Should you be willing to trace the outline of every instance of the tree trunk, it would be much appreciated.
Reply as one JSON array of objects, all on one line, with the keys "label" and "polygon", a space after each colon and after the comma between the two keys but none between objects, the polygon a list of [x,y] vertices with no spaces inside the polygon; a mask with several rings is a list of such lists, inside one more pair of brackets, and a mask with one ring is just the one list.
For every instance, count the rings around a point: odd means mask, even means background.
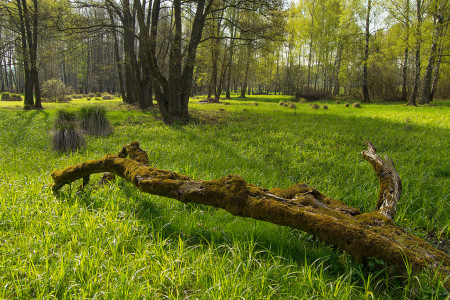
[{"label": "tree trunk", "polygon": [[231,99],[231,79],[232,65],[234,48],[233,29],[231,35],[232,37],[232,39],[230,41],[230,48],[228,52],[228,58],[226,72],[226,99]]},{"label": "tree trunk", "polygon": [[409,12],[410,4],[409,0],[407,0],[406,3],[406,12],[405,23],[406,39],[405,37],[406,42],[406,46],[404,52],[404,58],[402,72],[402,101],[405,102],[407,101],[407,75],[408,65],[409,45]]},{"label": "tree trunk", "polygon": [[[226,98],[229,99],[231,98],[231,76],[233,59],[234,49],[234,40],[236,32],[234,25],[229,25],[231,26],[230,31],[230,38],[231,36],[230,43],[230,47],[228,53],[228,59],[226,70]],[[232,22],[234,23],[236,18],[236,10],[233,10],[232,18]]]},{"label": "tree trunk", "polygon": [[369,50],[370,30],[369,25],[370,27],[370,21],[371,3],[372,5],[371,0],[368,0],[368,3],[365,27],[365,48],[364,53],[363,74],[362,84],[363,96],[363,102],[367,102],[366,103],[370,102],[370,100],[368,88],[368,68]]},{"label": "tree trunk", "polygon": [[30,60],[29,52],[27,42],[28,44],[27,37],[26,22],[29,22],[28,17],[26,4],[26,0],[17,0],[17,5],[19,17],[19,27],[21,39],[21,47],[23,58],[23,65],[25,78],[24,89],[25,93],[24,100],[24,109],[28,110],[34,108],[33,87],[31,79]]},{"label": "tree trunk", "polygon": [[31,70],[32,80],[34,88],[35,99],[34,106],[35,109],[42,109],[40,88],[39,79],[38,64],[37,60],[38,42],[38,4],[37,0],[33,0],[34,7],[33,18],[32,41],[31,58]]},{"label": "tree trunk", "polygon": [[[169,124],[178,121],[186,122],[189,118],[188,105],[191,89],[197,48],[201,38],[206,16],[210,9],[213,0],[209,0],[205,7],[205,0],[199,0],[196,6],[195,15],[192,27],[190,39],[184,52],[185,56],[183,60],[181,55],[182,51],[182,47],[181,38],[182,34],[181,7],[181,0],[175,0],[172,2],[173,8],[173,19],[174,31],[172,43],[170,43],[169,74],[167,79],[159,67],[156,55],[156,49],[158,17],[161,8],[159,0],[153,1],[151,29],[149,33],[144,20],[143,10],[139,1],[135,1],[136,5],[140,30],[144,32],[146,37],[142,42],[146,43],[146,61],[152,80],[152,84],[158,106],[165,123]],[[182,68],[182,62],[184,62],[184,66]]]},{"label": "tree trunk", "polygon": [[434,95],[435,95],[439,79],[440,65],[442,57],[443,47],[441,46],[438,52],[438,61],[437,59],[434,75],[431,92],[430,97],[430,102],[434,99]]},{"label": "tree trunk", "polygon": [[[430,103],[432,100],[433,71],[435,68],[436,70],[435,61],[436,56],[438,53],[438,42],[442,37],[444,23],[444,19],[441,7],[437,7],[436,11],[434,23],[435,28],[432,39],[431,51],[427,66],[426,71],[423,82],[422,93],[421,97],[418,104],[423,104]],[[436,7],[440,4],[436,3]],[[448,27],[448,21],[447,24]]]},{"label": "tree trunk", "polygon": [[245,98],[246,90],[247,92],[248,78],[250,65],[251,49],[251,43],[249,40],[247,43],[247,52],[245,70],[244,76],[241,87],[241,92],[240,97]]},{"label": "tree trunk", "polygon": [[417,19],[416,32],[416,40],[415,59],[414,82],[413,89],[409,100],[408,105],[412,106],[416,106],[416,101],[418,94],[420,79],[421,68],[420,63],[421,40],[421,31],[422,15],[421,0],[416,0],[417,5],[416,10],[417,8],[416,15]]},{"label": "tree trunk", "polygon": [[130,7],[129,0],[124,0],[122,4],[123,13],[124,41],[125,65],[124,63],[125,71],[125,81],[127,97],[126,98],[127,103],[133,104],[138,102],[142,97],[142,93],[140,89],[141,84],[141,80],[139,72],[138,63],[136,58],[135,45],[135,14]]},{"label": "tree trunk", "polygon": [[339,77],[341,61],[342,54],[342,50],[343,46],[342,43],[339,43],[337,53],[335,60],[335,63],[333,71],[333,80],[334,84],[333,91],[333,95],[335,96],[339,95],[340,91],[340,86]]},{"label": "tree trunk", "polygon": [[215,90],[215,100],[218,101],[219,101],[221,93],[222,93],[225,77],[225,76],[227,69],[227,54],[228,48],[227,50],[227,45],[225,45],[221,67],[218,78],[218,81]]},{"label": "tree trunk", "polygon": [[[240,175],[229,175],[218,180],[193,180],[187,176],[150,167],[145,164],[147,155],[139,146],[137,141],[123,147],[117,156],[109,154],[100,159],[89,161],[55,171],[51,174],[54,181],[53,190],[56,194],[64,185],[82,178],[83,182],[80,188],[84,188],[89,181],[89,176],[94,173],[111,172],[130,182],[143,192],[175,199],[185,203],[196,203],[221,208],[237,216],[248,217],[298,229],[309,233],[348,252],[357,263],[364,263],[374,257],[382,260],[389,266],[396,267],[398,272],[405,272],[405,259],[414,270],[429,268],[437,272],[444,278],[450,274],[450,256],[430,246],[426,241],[407,233],[401,228],[395,225],[392,220],[396,211],[396,205],[401,193],[401,181],[390,158],[383,160],[377,153],[373,145],[368,142],[368,149],[362,152],[362,156],[372,165],[380,180],[380,188],[375,212],[363,213],[337,200],[330,198],[305,184],[297,184],[286,189],[276,188],[269,190],[249,184]],[[128,154],[131,159],[125,159]]]},{"label": "tree trunk", "polygon": [[[114,42],[114,49],[115,59],[119,84],[119,90],[121,95],[124,102],[127,103],[126,95],[125,92],[124,88],[122,72],[120,56],[119,47],[119,43],[117,35],[117,32],[115,28],[112,29],[112,30]],[[114,17],[109,8],[108,12],[111,24],[114,27],[115,25]]]}]

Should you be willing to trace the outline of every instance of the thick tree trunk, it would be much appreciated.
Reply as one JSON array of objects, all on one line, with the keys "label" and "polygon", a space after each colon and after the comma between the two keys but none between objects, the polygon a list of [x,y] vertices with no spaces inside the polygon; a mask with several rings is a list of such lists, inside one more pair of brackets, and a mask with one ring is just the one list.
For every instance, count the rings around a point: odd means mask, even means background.
[{"label": "thick tree trunk", "polygon": [[[146,60],[151,77],[156,100],[164,122],[169,124],[178,121],[186,122],[189,118],[188,105],[191,88],[197,48],[201,38],[206,16],[209,12],[213,1],[209,0],[205,7],[205,0],[199,0],[196,6],[196,10],[189,41],[183,52],[182,47],[182,22],[181,1],[175,0],[172,2],[173,8],[173,27],[174,29],[173,38],[170,44],[169,73],[167,78],[159,67],[156,55],[156,49],[158,17],[161,10],[161,1],[155,0],[152,7],[152,20],[150,33],[144,21],[144,11],[139,1],[135,1],[135,5],[137,9],[137,14],[140,30],[145,34],[145,38],[141,42],[146,44],[147,51],[145,52]],[[182,53],[186,55],[182,58]]]},{"label": "thick tree trunk", "polygon": [[[126,103],[127,101],[125,92],[124,88],[121,63],[119,48],[119,40],[118,42],[117,32],[115,28],[112,29],[114,44],[114,49],[115,59],[119,84],[119,90],[122,97],[122,100]],[[115,24],[114,17],[110,9],[108,9],[108,12],[110,20],[112,26],[115,27]]]},{"label": "thick tree trunk", "polygon": [[[436,56],[439,51],[438,42],[442,39],[444,30],[444,18],[442,12],[443,8],[439,7],[436,11],[434,22],[435,29],[433,35],[432,40],[431,51],[426,70],[423,82],[422,93],[419,103],[422,104],[430,103],[433,99],[433,91],[432,93],[433,85],[433,72],[439,71],[436,68]],[[438,4],[436,2],[436,7]],[[448,27],[448,21],[447,24]]]},{"label": "thick tree trunk", "polygon": [[37,0],[33,0],[34,9],[33,14],[33,21],[32,44],[32,48],[30,52],[31,56],[31,70],[32,80],[34,88],[35,99],[34,106],[35,109],[42,109],[41,98],[41,94],[39,80],[39,75],[37,58],[38,44],[38,5]]},{"label": "thick tree trunk", "polygon": [[[362,213],[357,209],[347,206],[338,200],[332,199],[305,184],[298,184],[285,189],[275,188],[268,190],[248,183],[239,175],[230,175],[218,180],[193,180],[187,176],[147,166],[146,152],[141,149],[137,141],[123,147],[117,156],[109,154],[100,159],[85,162],[51,173],[54,181],[53,189],[55,193],[65,185],[83,177],[83,188],[89,181],[89,176],[94,173],[111,172],[134,184],[141,191],[178,200],[184,203],[196,203],[221,208],[237,216],[248,217],[298,229],[309,233],[348,252],[359,263],[367,262],[369,258],[375,257],[382,260],[389,266],[396,267],[398,272],[405,271],[405,261],[416,270],[420,268],[429,268],[438,271],[442,277],[448,276],[450,272],[450,256],[430,246],[426,241],[407,233],[401,228],[395,225],[392,220],[396,210],[396,204],[401,192],[401,182],[391,160],[383,160],[377,153],[372,144],[368,143],[368,149],[362,152],[363,157],[371,163],[380,180],[380,190],[375,212]],[[131,159],[126,159],[127,154]]]},{"label": "thick tree trunk", "polygon": [[418,94],[419,86],[420,82],[421,64],[420,60],[421,42],[421,35],[422,13],[422,7],[421,9],[422,0],[416,0],[416,15],[417,19],[416,30],[416,41],[415,58],[414,81],[412,92],[409,100],[408,105],[412,106],[416,106],[416,101]]},{"label": "thick tree trunk", "polygon": [[24,97],[24,109],[28,110],[34,108],[33,89],[33,85],[31,79],[30,60],[30,56],[28,44],[26,25],[28,21],[27,5],[25,0],[17,0],[17,5],[19,17],[19,25],[21,40],[21,47],[23,58],[23,65],[25,78],[24,87],[25,96]]}]

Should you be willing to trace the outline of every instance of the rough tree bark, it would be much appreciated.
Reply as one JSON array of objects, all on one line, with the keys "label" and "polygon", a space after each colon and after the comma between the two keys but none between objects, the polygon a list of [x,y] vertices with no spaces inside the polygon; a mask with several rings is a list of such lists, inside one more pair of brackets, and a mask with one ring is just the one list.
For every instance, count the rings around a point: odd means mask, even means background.
[{"label": "rough tree bark", "polygon": [[147,166],[148,159],[145,151],[140,148],[137,141],[123,147],[118,155],[108,154],[102,158],[89,161],[55,171],[51,174],[54,180],[53,191],[56,192],[65,185],[77,180],[83,178],[82,188],[89,182],[89,176],[94,173],[111,172],[130,182],[143,192],[175,199],[185,203],[196,203],[221,208],[236,216],[248,217],[298,229],[309,233],[348,252],[356,262],[363,263],[374,257],[380,259],[400,273],[405,271],[405,260],[416,270],[423,268],[437,270],[442,277],[450,275],[450,256],[431,246],[425,241],[407,232],[393,223],[397,203],[401,193],[401,181],[391,160],[387,158],[384,160],[377,154],[374,146],[368,141],[368,149],[362,152],[362,156],[371,163],[380,180],[380,190],[375,212],[361,213],[358,209],[350,207],[339,201],[328,197],[317,190],[304,184],[297,184],[286,189],[274,188],[270,190],[258,187],[248,183],[240,175],[229,175],[220,179],[207,181],[194,180],[187,176]]},{"label": "rough tree bark", "polygon": [[363,102],[367,102],[366,103],[370,102],[369,92],[368,87],[368,65],[369,53],[370,31],[370,17],[372,6],[371,0],[368,0],[367,15],[366,14],[365,27],[365,41],[364,52],[363,73],[362,85],[363,97]]}]

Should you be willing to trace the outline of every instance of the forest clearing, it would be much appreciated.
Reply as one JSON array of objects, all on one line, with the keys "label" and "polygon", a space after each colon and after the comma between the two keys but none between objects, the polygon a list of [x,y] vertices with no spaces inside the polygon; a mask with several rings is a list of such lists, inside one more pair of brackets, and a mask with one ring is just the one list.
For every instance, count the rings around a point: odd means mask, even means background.
[{"label": "forest clearing", "polygon": [[[376,203],[379,182],[371,166],[360,156],[368,139],[376,146],[380,154],[389,156],[393,161],[402,181],[403,190],[393,223],[449,254],[449,179],[448,152],[450,141],[449,101],[434,101],[432,105],[412,107],[396,102],[353,105],[333,100],[310,103],[302,103],[289,96],[248,96],[244,99],[234,95],[231,99],[218,103],[200,104],[206,96],[190,98],[191,121],[187,124],[175,123],[169,126],[164,123],[157,109],[140,110],[119,100],[74,99],[66,103],[44,103],[45,110],[23,110],[20,102],[0,101],[0,220],[1,298],[83,298],[230,299],[234,298],[257,299],[315,298],[328,299],[445,299],[448,295],[448,279],[428,270],[402,275],[389,272],[382,261],[374,258],[364,265],[354,262],[347,253],[302,231],[248,218],[236,217],[222,210],[196,204],[185,204],[166,198],[143,193],[119,177],[111,184],[99,185],[101,174],[91,176],[91,183],[78,193],[78,182],[64,188],[58,196],[52,193],[51,172],[119,151],[123,146],[136,139],[147,152],[150,166],[205,180],[217,179],[232,174],[239,174],[249,183],[269,189],[276,187],[285,188],[302,182],[363,212],[373,211]],[[55,133],[54,123],[61,109],[79,114],[83,107],[103,106],[114,133],[104,136],[84,135],[86,145],[71,154],[52,151],[52,137]]]}]

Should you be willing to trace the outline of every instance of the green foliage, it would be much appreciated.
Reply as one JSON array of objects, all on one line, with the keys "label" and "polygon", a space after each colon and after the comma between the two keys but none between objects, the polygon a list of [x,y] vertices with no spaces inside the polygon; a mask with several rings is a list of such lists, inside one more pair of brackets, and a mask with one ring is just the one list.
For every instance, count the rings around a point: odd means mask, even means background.
[{"label": "green foliage", "polygon": [[[24,111],[9,102],[0,102],[0,251],[1,255],[0,298],[68,298],[173,299],[178,298],[221,299],[447,299],[444,281],[433,272],[425,271],[405,277],[394,276],[374,259],[372,267],[355,265],[347,255],[300,231],[254,220],[235,217],[222,211],[199,205],[187,205],[168,199],[142,193],[120,178],[110,186],[97,186],[100,176],[92,176],[90,185],[81,193],[74,192],[79,183],[75,182],[58,197],[54,196],[48,186],[52,181],[49,175],[52,171],[118,151],[131,140],[140,140],[142,148],[148,151],[151,166],[186,174],[196,179],[219,178],[229,174],[240,174],[249,182],[262,187],[286,187],[299,182],[306,182],[329,196],[365,211],[373,210],[377,199],[378,181],[370,165],[360,157],[360,151],[366,148],[364,140],[371,140],[382,154],[386,154],[393,159],[402,179],[403,192],[395,222],[411,233],[426,236],[429,231],[446,240],[450,236],[448,202],[450,179],[444,161],[448,154],[450,135],[449,102],[437,102],[435,107],[406,107],[392,103],[388,105],[367,104],[360,110],[346,108],[331,101],[318,103],[329,106],[329,110],[312,110],[309,104],[297,104],[296,110],[279,107],[279,101],[289,102],[289,97],[250,97],[246,101],[231,100],[223,113],[223,104],[191,104],[192,122],[185,126],[165,126],[154,111],[127,110],[120,100],[103,101],[117,133],[101,138],[86,136],[89,143],[84,151],[62,156],[51,151],[51,128],[54,119],[76,119],[56,110],[64,106],[75,112],[87,103],[82,99],[67,104],[49,103],[44,111]],[[406,119],[410,128],[405,130]]]},{"label": "green foliage", "polygon": [[67,95],[74,93],[73,92],[73,88],[64,84],[61,80],[57,79],[50,79],[43,83],[41,88],[42,94],[43,97],[53,102],[61,102],[65,100],[68,101],[72,99]]},{"label": "green foliage", "polygon": [[94,135],[103,136],[109,135],[113,132],[113,128],[106,116],[106,109],[104,106],[100,106],[96,105],[97,106],[85,106],[81,108],[80,113],[81,124],[81,128],[90,134]]}]

